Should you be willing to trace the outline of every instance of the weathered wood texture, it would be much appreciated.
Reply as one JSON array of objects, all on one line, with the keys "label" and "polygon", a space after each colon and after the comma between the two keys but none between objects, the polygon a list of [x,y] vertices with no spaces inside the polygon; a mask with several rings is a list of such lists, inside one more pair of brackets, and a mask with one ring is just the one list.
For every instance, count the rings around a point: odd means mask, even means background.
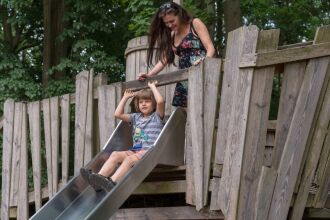
[{"label": "weathered wood texture", "polygon": [[319,57],[330,56],[330,42],[325,43],[321,43],[316,45],[300,46],[302,47],[291,48],[280,50],[264,53],[252,54],[248,54],[243,57],[239,67],[245,68],[248,67],[260,67],[273,65],[277,64],[293,62],[302,60],[306,60]]},{"label": "weathered wood texture", "polygon": [[80,168],[89,162],[92,157],[92,144],[93,142],[92,137],[92,128],[93,124],[92,120],[93,100],[93,72],[84,71],[77,75],[76,80],[76,98],[75,121],[75,140],[74,163],[74,173],[78,174]]},{"label": "weathered wood texture", "polygon": [[292,120],[285,144],[278,170],[278,176],[276,182],[268,219],[286,219],[289,209],[294,188],[298,175],[299,170],[310,131],[318,102],[329,65],[329,60],[328,56],[323,58],[318,58],[309,60],[296,104]]},{"label": "weathered wood texture", "polygon": [[13,206],[17,206],[18,202],[19,184],[20,186],[19,180],[20,182],[19,178],[21,174],[20,169],[21,156],[22,138],[22,133],[23,111],[23,103],[19,102],[20,103],[15,103],[14,116],[14,125],[13,138],[14,136],[12,148],[13,149],[12,154],[12,163],[11,168],[12,166],[11,174],[10,195],[10,205]]},{"label": "weathered wood texture", "polygon": [[205,219],[216,219],[220,220],[225,218],[221,213],[196,212],[193,207],[189,206],[185,206],[181,207],[170,207],[148,208],[138,208],[122,209],[118,210],[115,214],[111,219],[112,220],[126,219],[127,220],[134,220],[157,219],[166,219],[181,220],[188,219],[192,220],[196,219],[200,220]]},{"label": "weathered wood texture", "polygon": [[[329,124],[330,120],[330,86],[326,79],[324,83],[326,90],[325,94],[324,99],[320,98],[320,102],[321,108],[318,116],[316,121],[316,125],[314,129],[314,134],[313,134],[311,143],[309,147],[308,156],[306,160],[305,165],[303,170],[302,179],[300,180],[299,191],[294,203],[292,215],[292,219],[301,219],[303,216],[303,212],[306,205],[309,193],[309,189],[311,185],[320,156],[322,149],[327,133],[327,128]],[[330,74],[330,67],[329,69],[329,73],[327,78],[329,78]]]},{"label": "weathered wood texture", "polygon": [[194,175],[193,176],[194,178],[189,180],[194,181],[196,206],[197,210],[201,209],[207,204],[207,200],[209,188],[208,188],[210,176],[211,157],[216,114],[217,100],[217,96],[219,88],[219,84],[221,68],[221,61],[217,59],[206,59],[204,62],[197,66],[190,69],[189,78],[188,108],[189,114],[189,119],[192,153],[192,167]]},{"label": "weathered wood texture", "polygon": [[13,149],[12,149],[14,138],[13,132],[14,126],[14,114],[15,104],[12,99],[8,99],[4,105],[4,123],[3,136],[2,169],[2,186],[1,209],[1,220],[9,220],[10,199],[11,177],[12,169],[12,157]]},{"label": "weathered wood texture", "polygon": [[29,125],[30,131],[31,148],[32,164],[33,175],[34,191],[34,198],[36,210],[40,209],[42,204],[41,193],[41,135],[40,114],[41,106],[39,101],[35,101],[37,102],[32,102],[28,104]]},{"label": "weathered wood texture", "polygon": [[117,124],[114,114],[117,105],[120,101],[122,92],[122,83],[118,83],[114,84],[101,86],[98,89],[98,110],[100,133],[99,132],[100,138],[100,150],[103,148],[114,130]]},{"label": "weathered wood texture", "polygon": [[[276,67],[271,66],[269,67],[259,68],[254,70],[250,101],[247,119],[247,130],[244,147],[242,167],[241,173],[242,177],[240,184],[238,214],[237,219],[255,219],[255,201],[258,196],[257,191],[261,170],[265,148],[270,105],[274,72]],[[260,31],[258,38],[257,52],[263,52],[275,50],[277,48],[279,37],[279,30],[270,30],[268,31]]]},{"label": "weathered wood texture", "polygon": [[21,140],[20,159],[19,170],[20,168],[18,196],[17,207],[18,205],[17,214],[17,219],[28,219],[29,215],[28,191],[28,157],[27,136],[27,108],[26,104],[22,104],[22,115]]},{"label": "weathered wood texture", "polygon": [[226,52],[226,57],[224,69],[224,74],[220,105],[219,122],[217,141],[217,145],[220,146],[216,151],[216,158],[215,163],[219,164],[223,164],[222,176],[220,180],[220,186],[216,197],[211,197],[211,209],[218,209],[219,206],[227,219],[236,219],[239,195],[239,188],[241,177],[241,171],[246,130],[250,97],[252,87],[253,69],[239,69],[239,65],[242,55],[249,53],[254,53],[256,50],[258,34],[258,29],[254,26],[248,27],[243,27],[229,33],[228,38],[228,46]]},{"label": "weathered wood texture", "polygon": [[69,159],[70,139],[70,98],[69,93],[65,95],[61,96],[60,102],[61,112],[61,148],[62,168],[62,183],[64,184],[68,182],[69,178]]}]

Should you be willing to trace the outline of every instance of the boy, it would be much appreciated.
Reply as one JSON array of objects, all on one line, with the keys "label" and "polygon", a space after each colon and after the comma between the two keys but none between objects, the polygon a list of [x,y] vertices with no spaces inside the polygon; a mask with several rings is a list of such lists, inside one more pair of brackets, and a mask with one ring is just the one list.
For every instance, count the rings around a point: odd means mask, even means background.
[{"label": "boy", "polygon": [[[97,191],[103,189],[109,192],[123,176],[139,161],[149,148],[151,148],[163,128],[163,120],[165,109],[165,104],[163,98],[156,87],[157,81],[148,82],[149,89],[145,89],[135,93],[130,90],[126,90],[122,99],[115,110],[115,117],[123,121],[131,123],[133,127],[133,147],[126,151],[113,151],[98,173],[94,173],[82,167],[80,171],[83,178]],[[127,100],[135,96],[135,107],[139,112],[130,114],[124,113],[124,108]],[[120,165],[116,171],[116,169],[119,164]]]}]

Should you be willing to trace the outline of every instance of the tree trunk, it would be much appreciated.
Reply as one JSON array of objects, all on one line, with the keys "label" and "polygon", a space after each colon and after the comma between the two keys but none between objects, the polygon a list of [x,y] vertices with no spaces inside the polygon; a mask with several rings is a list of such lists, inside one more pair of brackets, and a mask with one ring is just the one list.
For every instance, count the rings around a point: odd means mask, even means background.
[{"label": "tree trunk", "polygon": [[224,0],[223,3],[224,13],[224,17],[225,29],[226,33],[228,33],[233,30],[241,26],[242,24],[241,20],[240,1],[238,0]]},{"label": "tree trunk", "polygon": [[[8,23],[9,17],[8,11],[6,7],[2,5],[0,5],[1,23],[2,21],[4,36],[4,41],[6,46],[7,44],[8,49],[11,53],[16,54],[21,38],[22,29],[17,25],[13,26],[12,24]],[[17,16],[16,15],[15,12],[12,16],[13,17]]]},{"label": "tree trunk", "polygon": [[[43,6],[44,28],[43,53],[43,68],[42,83],[44,87],[49,83],[50,77],[48,73],[49,69],[53,66],[58,65],[62,57],[67,57],[67,43],[62,41],[58,40],[58,37],[62,32],[64,30],[65,24],[63,20],[63,15],[65,11],[65,7],[64,0],[43,0]],[[62,71],[53,73],[52,78],[54,79],[58,79],[64,76],[66,72]]]}]

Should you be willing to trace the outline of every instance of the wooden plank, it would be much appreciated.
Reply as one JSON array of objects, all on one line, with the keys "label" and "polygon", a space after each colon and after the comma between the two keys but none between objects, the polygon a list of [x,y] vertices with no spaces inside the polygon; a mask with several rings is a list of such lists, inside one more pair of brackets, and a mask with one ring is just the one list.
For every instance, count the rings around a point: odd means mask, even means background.
[{"label": "wooden plank", "polygon": [[204,197],[203,193],[204,193],[203,179],[204,175],[203,173],[204,155],[204,136],[199,132],[204,131],[203,122],[203,113],[204,97],[203,86],[204,82],[203,75],[203,70],[202,65],[189,68],[189,80],[188,107],[191,132],[191,136],[193,139],[192,143],[193,165],[194,173],[195,195],[196,209],[199,210],[204,207],[203,199]]},{"label": "wooden plank", "polygon": [[206,206],[208,202],[208,197],[210,174],[211,169],[212,155],[214,136],[215,130],[216,112],[218,104],[218,100],[219,86],[221,70],[221,60],[213,58],[207,58],[202,62],[204,74],[204,97],[203,110],[204,114],[203,121],[204,150],[203,169],[203,206]]},{"label": "wooden plank", "polygon": [[41,140],[40,113],[41,115],[40,108],[40,102],[38,101],[34,101],[36,102],[32,102],[28,103],[29,126],[30,130],[31,149],[32,165],[33,175],[34,193],[34,197],[35,207],[36,211],[40,209],[42,204],[41,193]]},{"label": "wooden plank", "polygon": [[317,169],[316,174],[313,180],[313,184],[316,185],[320,186],[323,183],[324,173],[326,169],[328,157],[330,153],[330,128],[328,128],[328,133],[324,143],[323,146]]},{"label": "wooden plank", "polygon": [[[115,86],[116,90],[116,107],[117,107],[122,98],[124,92],[123,87],[123,86],[122,82],[117,82],[119,83],[111,84]],[[116,127],[120,121],[119,119],[116,119]]]},{"label": "wooden plank", "polygon": [[278,117],[276,127],[275,141],[275,145],[273,157],[272,166],[276,169],[278,168],[285,144],[292,119],[297,100],[303,79],[304,74],[306,65],[303,61],[302,63],[298,63],[286,64],[284,67],[284,73],[281,86],[281,92],[279,104]]},{"label": "wooden plank", "polygon": [[1,194],[2,192],[1,201],[1,216],[0,216],[2,220],[9,220],[10,192],[11,177],[12,163],[13,139],[14,139],[13,135],[14,127],[14,114],[15,104],[12,99],[7,99],[4,104],[4,118],[3,137],[3,141],[2,164],[2,183]]},{"label": "wooden plank", "polygon": [[325,77],[329,62],[329,58],[321,58],[310,60],[308,64],[296,106],[287,138],[279,167],[279,172],[275,188],[269,215],[269,219],[285,219],[287,216],[296,180],[297,180],[299,169],[306,146],[307,140],[312,124],[313,119]]},{"label": "wooden plank", "polygon": [[[235,43],[236,42],[242,43],[239,40],[239,33],[240,32],[236,31],[229,34],[228,42],[228,46],[226,50],[226,57],[233,57],[234,60],[230,59],[225,59],[224,68],[224,74],[223,78],[220,105],[217,129],[217,134],[215,154],[214,171],[218,165],[224,165],[224,159],[227,142],[228,129],[230,122],[230,116],[232,109],[233,102],[232,101],[232,94],[234,94],[235,83],[237,80],[237,74],[231,74],[234,70],[234,65],[238,63],[237,57],[234,56],[235,50],[240,50],[233,45],[240,45]],[[211,196],[211,201],[210,210],[219,210],[221,205],[220,204],[220,178],[215,178],[215,185],[219,186],[214,189]]]},{"label": "wooden plank", "polygon": [[136,42],[137,38],[132,38],[128,43],[125,54],[126,58],[126,81],[136,80],[135,79],[135,58],[136,54],[135,53],[131,53],[132,51],[126,51],[131,49],[135,52],[136,44]]},{"label": "wooden plank", "polygon": [[214,212],[197,212],[193,207],[189,206],[185,206],[181,207],[168,207],[146,208],[137,208],[119,209],[110,220],[117,220],[121,219],[130,220],[134,220],[157,219],[166,219],[181,220],[188,219],[192,220],[197,219],[201,220],[202,219],[224,219],[224,217],[219,211],[218,213]]},{"label": "wooden plank", "polygon": [[[320,184],[319,183],[319,188],[316,194],[314,199],[313,206],[316,208],[321,208],[326,207],[326,203],[329,198],[328,192],[330,191],[329,189],[330,185],[330,156],[328,153],[326,158],[323,159],[327,162],[325,162],[324,172],[323,173]],[[330,125],[329,125],[327,137],[325,141],[323,146],[325,147],[330,145]]]},{"label": "wooden plank", "polygon": [[[265,150],[267,130],[271,97],[274,72],[275,72],[275,67],[265,67],[267,68],[254,69],[249,108],[247,118],[247,128],[244,147],[241,176],[242,176],[240,184],[239,195],[238,213],[237,219],[255,219],[256,215],[255,211],[256,201],[258,197],[264,195],[257,193],[263,160],[264,150]],[[263,52],[276,49],[277,47],[280,33],[278,29],[273,29],[275,30],[259,31],[257,50],[259,52]]]},{"label": "wooden plank", "polygon": [[190,122],[190,113],[188,110],[187,115],[186,129],[185,146],[185,155],[186,175],[186,203],[191,205],[195,205],[195,194],[194,177],[193,158],[192,139],[191,133]]},{"label": "wooden plank", "polygon": [[[257,43],[258,33],[258,28],[255,26],[243,27],[229,33],[228,38],[228,46],[226,53],[225,69],[222,90],[222,94],[220,106],[218,134],[217,138],[216,161],[217,165],[223,163],[223,168],[219,191],[218,198],[211,198],[211,206],[216,207],[213,203],[219,205],[226,218],[231,219],[236,219],[239,194],[239,186],[241,179],[241,171],[247,121],[253,74],[253,69],[239,69],[238,66],[242,55],[249,53],[255,52]],[[219,155],[225,153],[224,158],[219,161]],[[230,108],[226,105],[229,104]]]},{"label": "wooden plank", "polygon": [[[323,83],[328,87],[325,94],[324,99],[320,98],[322,105],[317,121],[316,126],[309,149],[308,157],[307,157],[299,187],[299,190],[293,207],[292,214],[292,219],[301,219],[303,216],[304,210],[307,202],[309,191],[310,186],[312,182],[322,149],[323,144],[327,134],[327,128],[329,124],[330,120],[330,85],[326,82]],[[330,76],[330,70],[329,73]]]},{"label": "wooden plank", "polygon": [[[156,85],[160,86],[174,83],[189,79],[188,78],[188,69],[181,69],[183,70],[179,70],[164,74],[159,74],[155,76],[148,78],[148,80],[156,80],[158,81],[158,84]],[[126,90],[124,89],[129,88],[135,91],[145,88],[148,88],[147,81],[143,81],[133,80],[135,81],[131,81],[125,82],[123,84],[123,90]]]},{"label": "wooden plank", "polygon": [[19,187],[20,165],[21,140],[22,130],[21,131],[22,125],[22,116],[23,103],[15,103],[14,124],[14,137],[13,141],[12,162],[11,178],[10,191],[10,206],[17,206],[18,202]]},{"label": "wooden plank", "polygon": [[255,218],[253,219],[260,220],[265,220],[267,219],[268,211],[270,207],[272,201],[268,198],[271,198],[274,191],[269,189],[273,189],[276,181],[277,174],[277,170],[263,166],[261,170],[260,178],[259,181],[259,185],[257,188],[257,195],[261,195],[256,197],[256,203],[254,213],[255,211]]},{"label": "wooden plank", "polygon": [[99,96],[98,103],[98,109],[100,132],[100,149],[101,151],[107,142],[110,136],[113,132],[116,126],[114,114],[116,107],[116,87],[113,85],[106,85],[104,86],[100,86],[98,89]]},{"label": "wooden plank", "polygon": [[62,176],[61,180],[65,185],[68,181],[69,177],[69,160],[70,134],[70,118],[71,120],[70,113],[70,98],[69,94],[67,94],[60,97],[61,118],[61,149],[62,169]]},{"label": "wooden plank", "polygon": [[27,138],[27,113],[26,104],[22,104],[22,112],[21,133],[20,163],[19,166],[20,171],[19,180],[19,187],[18,204],[17,215],[17,219],[28,219],[29,215],[28,194],[28,159]]},{"label": "wooden plank", "polygon": [[83,164],[86,165],[93,157],[93,103],[94,105],[93,98],[93,72],[91,71],[90,70],[88,83],[87,98],[87,112],[85,120],[86,122],[85,126],[86,126],[85,134],[84,136],[85,142],[84,147],[85,145],[84,160]]},{"label": "wooden plank", "polygon": [[52,154],[51,152],[52,162],[52,182],[53,192],[57,192],[58,190],[58,170],[59,140],[59,100],[58,96],[50,98],[50,114],[51,134],[51,148]]},{"label": "wooden plank", "polygon": [[[175,90],[176,83],[172,83],[165,86],[166,89],[165,94],[165,115],[170,115],[173,110],[174,112],[175,107],[173,106],[172,105],[173,98]],[[166,73],[164,74],[167,74],[178,70],[178,67],[173,65],[171,65],[166,68]],[[177,63],[177,60],[173,61]]]},{"label": "wooden plank", "polygon": [[75,175],[79,173],[79,169],[84,165],[85,142],[86,126],[87,108],[88,102],[88,95],[89,77],[90,73],[87,71],[83,71],[77,75],[76,80],[76,94],[75,117],[75,140],[74,163],[74,173]]},{"label": "wooden plank", "polygon": [[170,115],[171,113],[174,109],[173,105],[172,107],[172,102],[175,90],[175,85],[177,84],[169,84],[171,85],[166,85],[165,94],[166,101],[165,102],[165,115]]},{"label": "wooden plank", "polygon": [[[99,112],[98,99],[97,100],[93,100],[93,145],[93,155],[97,154],[100,150],[100,133],[99,116]],[[98,88],[103,85],[106,85],[108,80],[108,79],[107,75],[103,73],[99,73],[95,78],[94,76],[93,85],[93,91],[97,93],[98,93]]]},{"label": "wooden plank", "polygon": [[53,189],[53,181],[52,162],[52,158],[51,139],[51,121],[50,123],[51,116],[50,103],[50,99],[45,99],[43,100],[42,101],[43,115],[44,125],[45,143],[46,153],[46,157],[47,175],[47,179],[49,195],[49,198],[53,197],[54,193]]},{"label": "wooden plank", "polygon": [[180,193],[185,192],[186,186],[186,181],[184,180],[177,180],[173,181],[169,181],[145,182],[141,183],[132,194],[137,195],[142,195],[159,194],[178,193]]},{"label": "wooden plank", "polygon": [[262,67],[266,66],[279,64],[306,60],[321,57],[330,56],[330,43],[328,42],[326,43],[322,43],[314,45],[303,46],[294,48],[290,48],[281,50],[275,50],[270,52],[254,54],[248,54],[244,56],[240,64],[240,68],[253,67]]}]

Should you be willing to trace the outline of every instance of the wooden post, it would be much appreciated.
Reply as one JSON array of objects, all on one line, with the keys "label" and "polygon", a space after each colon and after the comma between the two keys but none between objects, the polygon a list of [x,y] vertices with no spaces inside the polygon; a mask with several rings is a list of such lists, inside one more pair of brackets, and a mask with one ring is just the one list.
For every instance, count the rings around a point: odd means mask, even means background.
[{"label": "wooden post", "polygon": [[[111,135],[115,129],[116,125],[116,120],[114,116],[115,108],[116,110],[117,104],[121,98],[118,101],[118,98],[122,96],[121,95],[121,91],[118,90],[119,86],[120,88],[122,84],[121,82],[109,85],[100,86],[98,89],[98,118],[100,129],[100,141],[99,150],[101,151]],[[120,93],[119,95],[116,94]]]},{"label": "wooden post", "polygon": [[12,149],[13,141],[14,119],[14,114],[15,104],[12,99],[7,99],[4,104],[4,118],[3,131],[3,135],[2,170],[2,185],[1,208],[1,220],[9,220],[10,195],[11,176],[12,166]]},{"label": "wooden post", "polygon": [[30,130],[31,149],[32,163],[33,176],[34,190],[34,195],[35,205],[36,211],[40,209],[42,204],[41,193],[41,137],[40,114],[41,105],[40,107],[40,101],[37,101],[29,103],[28,104],[29,126]]},{"label": "wooden post", "polygon": [[20,163],[19,170],[20,168],[19,175],[19,189],[18,200],[17,219],[28,219],[29,215],[29,210],[28,205],[29,207],[28,196],[28,157],[27,136],[27,112],[26,105],[25,102],[22,106],[22,112],[21,133]]},{"label": "wooden post", "polygon": [[69,178],[69,157],[70,137],[70,123],[71,119],[70,114],[70,96],[71,95],[67,94],[60,97],[61,117],[61,147],[62,157],[61,155],[62,161],[62,184],[66,184]]},{"label": "wooden post", "polygon": [[44,99],[43,101],[42,99],[42,104],[44,123],[45,142],[46,154],[46,162],[47,170],[48,194],[49,198],[51,198],[55,192],[53,192],[53,182],[52,163],[51,139],[50,135],[51,131],[50,112],[50,100],[48,99]]},{"label": "wooden post", "polygon": [[[192,179],[186,180],[195,182],[187,184],[190,186],[194,185],[195,189],[195,195],[196,209],[200,210],[207,204],[207,200],[209,188],[210,168],[213,140],[213,136],[215,124],[217,101],[217,97],[219,85],[221,66],[221,60],[217,59],[207,59],[197,67],[191,67],[189,77],[188,109],[190,132],[187,136],[193,138],[191,141],[192,153],[191,168],[187,168],[192,170],[194,174]],[[190,152],[191,148],[186,150]]]},{"label": "wooden post", "polygon": [[[100,143],[100,134],[99,115],[99,108],[98,104],[97,104],[99,100],[93,100],[93,138],[93,156],[97,154],[99,152],[101,144]],[[107,84],[108,78],[106,74],[102,73],[99,73],[94,79],[94,87],[93,91],[97,92],[98,94],[98,90],[97,90],[100,86],[105,85]],[[108,114],[110,113],[111,115],[111,112],[108,112]]]},{"label": "wooden post", "polygon": [[253,68],[243,69],[239,69],[239,64],[243,55],[250,53],[255,53],[257,44],[258,30],[257,26],[250,26],[248,27],[242,27],[234,31],[229,33],[224,70],[224,76],[221,96],[217,142],[216,157],[215,163],[219,164],[223,164],[223,168],[221,180],[218,178],[214,181],[220,181],[220,186],[211,198],[211,209],[221,209],[227,219],[236,219],[239,194],[239,186],[241,178],[241,172],[243,153],[246,131],[248,110],[252,84]]},{"label": "wooden post", "polygon": [[[242,167],[242,176],[240,184],[239,195],[238,215],[236,219],[255,219],[256,214],[255,212],[256,198],[258,197],[257,190],[263,162],[264,150],[265,150],[267,130],[272,89],[273,79],[275,69],[274,65],[269,67],[260,68],[254,70],[249,107],[247,118],[247,128],[245,140]],[[260,31],[258,39],[257,51],[262,52],[271,51],[277,49],[280,31],[275,29],[276,30]]]},{"label": "wooden post", "polygon": [[77,75],[76,84],[76,91],[75,126],[75,146],[74,173],[77,174],[80,168],[90,161],[92,154],[92,145],[93,141],[92,132],[92,128],[93,94],[93,73],[88,71],[83,71]]}]

